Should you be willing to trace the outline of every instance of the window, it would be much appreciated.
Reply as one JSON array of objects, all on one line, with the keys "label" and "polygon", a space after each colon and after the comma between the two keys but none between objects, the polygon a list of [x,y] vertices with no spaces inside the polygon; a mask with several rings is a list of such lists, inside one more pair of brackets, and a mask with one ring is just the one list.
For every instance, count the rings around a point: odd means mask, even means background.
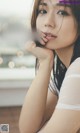
[{"label": "window", "polygon": [[28,38],[27,37],[28,31],[30,27],[30,16],[31,10],[32,0],[26,1],[28,0],[1,0],[0,3],[0,68],[11,68],[9,69],[16,68],[30,68],[34,67],[34,57],[32,56],[27,53],[25,54],[23,50],[24,49],[24,45],[26,42]]},{"label": "window", "polygon": [[[27,36],[30,28],[30,24],[31,8],[33,4],[33,0],[5,0],[0,0],[0,70],[1,74],[0,75],[0,80],[2,84],[2,80],[8,80],[8,82],[12,80],[16,80],[16,78],[22,80],[20,79],[24,80],[29,78],[33,79],[33,78],[35,74],[34,65],[35,67],[35,57],[34,57],[28,53],[24,53],[24,46],[28,38]],[[19,73],[20,71],[20,75]],[[20,77],[21,74],[21,78]],[[4,85],[5,87],[5,84]]]}]

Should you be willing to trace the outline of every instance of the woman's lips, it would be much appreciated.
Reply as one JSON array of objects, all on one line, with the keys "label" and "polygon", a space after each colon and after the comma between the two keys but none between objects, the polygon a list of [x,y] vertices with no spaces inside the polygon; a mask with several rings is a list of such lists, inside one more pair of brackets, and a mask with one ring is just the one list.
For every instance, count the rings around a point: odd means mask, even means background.
[{"label": "woman's lips", "polygon": [[49,40],[56,39],[57,37],[57,36],[50,33],[45,33],[44,31],[45,37],[45,38]]},{"label": "woman's lips", "polygon": [[57,37],[47,35],[46,38],[46,39],[51,40],[56,38]]}]

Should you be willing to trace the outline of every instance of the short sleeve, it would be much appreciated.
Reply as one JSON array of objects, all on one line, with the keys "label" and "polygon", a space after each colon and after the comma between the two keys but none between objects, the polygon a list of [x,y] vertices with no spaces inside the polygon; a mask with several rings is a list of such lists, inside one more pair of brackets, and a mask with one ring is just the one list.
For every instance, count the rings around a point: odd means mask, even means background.
[{"label": "short sleeve", "polygon": [[61,89],[58,102],[57,107],[58,108],[62,108],[70,110],[79,110],[80,112],[80,74],[71,74],[73,75],[69,75],[64,79]]}]

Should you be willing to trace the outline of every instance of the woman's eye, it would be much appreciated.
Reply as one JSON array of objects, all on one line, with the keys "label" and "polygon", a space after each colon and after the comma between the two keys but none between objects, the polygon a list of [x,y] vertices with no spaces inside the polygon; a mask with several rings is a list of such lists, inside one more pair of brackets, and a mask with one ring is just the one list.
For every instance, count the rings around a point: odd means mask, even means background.
[{"label": "woman's eye", "polygon": [[61,10],[57,12],[57,14],[65,16],[66,16],[70,15],[65,11]]},{"label": "woman's eye", "polygon": [[40,10],[39,9],[38,14],[44,14],[48,12],[45,10]]}]

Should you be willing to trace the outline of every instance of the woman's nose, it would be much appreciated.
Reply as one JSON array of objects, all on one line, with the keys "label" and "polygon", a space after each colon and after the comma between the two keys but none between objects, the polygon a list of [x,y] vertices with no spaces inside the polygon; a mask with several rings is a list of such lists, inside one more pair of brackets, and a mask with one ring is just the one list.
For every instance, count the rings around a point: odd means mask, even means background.
[{"label": "woman's nose", "polygon": [[49,27],[54,28],[55,26],[55,22],[54,18],[55,20],[54,16],[54,14],[53,16],[50,12],[49,14],[47,14],[44,24],[45,27]]}]

